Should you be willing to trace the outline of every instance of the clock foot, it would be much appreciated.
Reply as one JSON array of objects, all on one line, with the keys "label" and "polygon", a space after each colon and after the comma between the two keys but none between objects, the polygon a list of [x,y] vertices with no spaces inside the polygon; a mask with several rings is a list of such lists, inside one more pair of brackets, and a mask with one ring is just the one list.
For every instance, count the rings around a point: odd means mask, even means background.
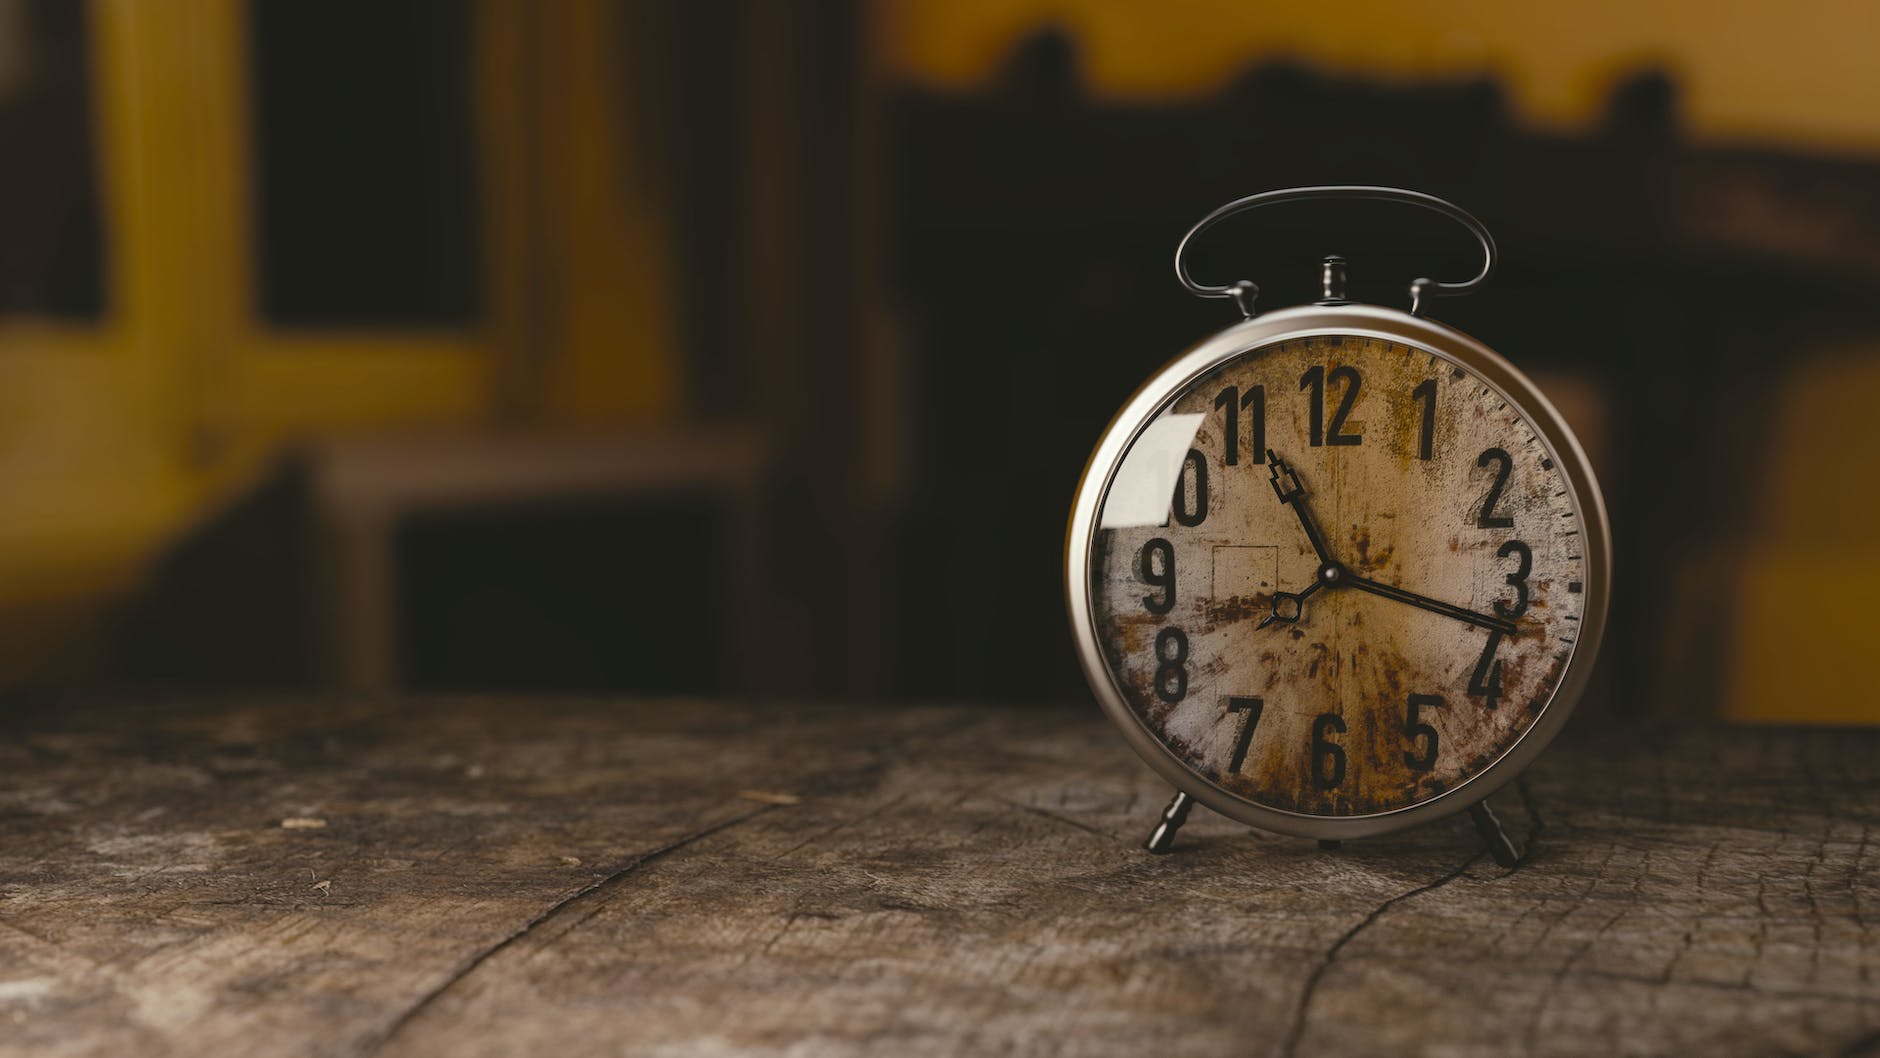
[{"label": "clock foot", "polygon": [[1469,812],[1472,821],[1492,857],[1498,865],[1510,869],[1520,866],[1526,860],[1526,852],[1518,849],[1486,802],[1481,801],[1470,807]]},{"label": "clock foot", "polygon": [[1178,791],[1163,812],[1157,825],[1144,843],[1144,848],[1151,853],[1166,854],[1171,850],[1177,832],[1185,822],[1194,804],[1193,798],[1184,792]]}]

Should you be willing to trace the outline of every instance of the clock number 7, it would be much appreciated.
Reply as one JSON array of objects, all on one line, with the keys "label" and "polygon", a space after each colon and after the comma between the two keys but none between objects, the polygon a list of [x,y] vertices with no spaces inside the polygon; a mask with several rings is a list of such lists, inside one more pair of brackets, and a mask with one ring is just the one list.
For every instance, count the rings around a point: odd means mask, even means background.
[{"label": "clock number 7", "polygon": [[1245,715],[1234,745],[1226,771],[1228,775],[1238,774],[1246,759],[1253,735],[1263,713],[1263,699],[1256,697],[1228,697],[1226,707],[1229,714],[1239,712]]}]

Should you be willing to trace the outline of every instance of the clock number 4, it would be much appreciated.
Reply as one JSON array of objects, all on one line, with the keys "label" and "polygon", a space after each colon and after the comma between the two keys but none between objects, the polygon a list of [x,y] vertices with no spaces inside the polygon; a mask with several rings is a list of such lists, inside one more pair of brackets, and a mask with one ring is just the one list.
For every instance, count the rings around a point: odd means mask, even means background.
[{"label": "clock number 4", "polygon": [[1238,466],[1240,447],[1240,413],[1245,408],[1249,418],[1251,464],[1265,463],[1265,391],[1263,385],[1254,385],[1243,393],[1238,386],[1226,386],[1215,399],[1214,407],[1223,413],[1223,461],[1226,466]]},{"label": "clock number 4", "polygon": [[1228,697],[1226,706],[1228,713],[1244,713],[1241,726],[1235,741],[1226,771],[1228,775],[1238,774],[1246,759],[1255,730],[1263,713],[1263,699],[1256,697]]},{"label": "clock number 4", "polygon": [[1325,366],[1315,364],[1303,373],[1300,380],[1300,390],[1310,390],[1309,417],[1309,442],[1311,446],[1354,446],[1361,443],[1362,436],[1343,432],[1346,421],[1359,395],[1362,379],[1356,368],[1346,365],[1331,369],[1328,381],[1343,384],[1342,396],[1328,423],[1325,416],[1328,376]]},{"label": "clock number 4", "polygon": [[1500,630],[1491,630],[1484,649],[1472,673],[1467,690],[1468,695],[1484,698],[1486,707],[1490,710],[1496,709],[1502,696],[1502,685],[1501,681],[1502,663],[1495,656],[1503,635]]}]

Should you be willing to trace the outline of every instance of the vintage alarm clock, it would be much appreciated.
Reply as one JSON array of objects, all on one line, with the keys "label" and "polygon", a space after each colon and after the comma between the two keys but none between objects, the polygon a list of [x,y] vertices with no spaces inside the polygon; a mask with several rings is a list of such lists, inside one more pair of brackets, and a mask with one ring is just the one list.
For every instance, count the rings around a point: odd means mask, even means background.
[{"label": "vintage alarm clock", "polygon": [[[1176,276],[1197,296],[1234,299],[1245,318],[1178,355],[1134,393],[1099,440],[1076,493],[1065,552],[1069,612],[1081,661],[1098,700],[1135,751],[1178,790],[1146,846],[1166,852],[1195,800],[1246,825],[1327,842],[1378,835],[1469,809],[1496,859],[1512,867],[1521,857],[1483,801],[1517,774],[1558,734],[1584,688],[1601,640],[1609,595],[1610,539],[1602,498],[1584,453],[1560,415],[1527,377],[1485,344],[1423,315],[1433,297],[1473,293],[1495,269],[1496,245],[1480,221],[1452,204],[1422,193],[1386,187],[1336,186],[1277,190],[1237,200],[1207,215],[1177,245]],[[1469,228],[1485,255],[1481,273],[1463,283],[1411,282],[1408,311],[1346,301],[1344,259],[1325,257],[1319,302],[1257,314],[1253,282],[1206,285],[1192,279],[1185,258],[1193,240],[1224,219],[1261,206],[1321,198],[1380,199],[1430,209]]]}]

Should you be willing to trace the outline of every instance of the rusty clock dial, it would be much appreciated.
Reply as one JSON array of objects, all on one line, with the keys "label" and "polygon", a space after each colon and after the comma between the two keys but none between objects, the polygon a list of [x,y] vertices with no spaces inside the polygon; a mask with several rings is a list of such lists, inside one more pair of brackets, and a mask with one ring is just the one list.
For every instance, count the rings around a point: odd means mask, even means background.
[{"label": "rusty clock dial", "polygon": [[[1382,814],[1418,804],[1457,786],[1507,752],[1548,705],[1577,645],[1586,596],[1585,521],[1554,451],[1522,409],[1478,373],[1417,345],[1354,334],[1323,334],[1280,341],[1249,350],[1188,383],[1148,425],[1154,450],[1124,465],[1147,480],[1112,482],[1089,569],[1094,615],[1105,663],[1140,722],[1192,769],[1234,796],[1280,811],[1332,817]],[[1143,489],[1168,501],[1159,514],[1129,502]]]}]

